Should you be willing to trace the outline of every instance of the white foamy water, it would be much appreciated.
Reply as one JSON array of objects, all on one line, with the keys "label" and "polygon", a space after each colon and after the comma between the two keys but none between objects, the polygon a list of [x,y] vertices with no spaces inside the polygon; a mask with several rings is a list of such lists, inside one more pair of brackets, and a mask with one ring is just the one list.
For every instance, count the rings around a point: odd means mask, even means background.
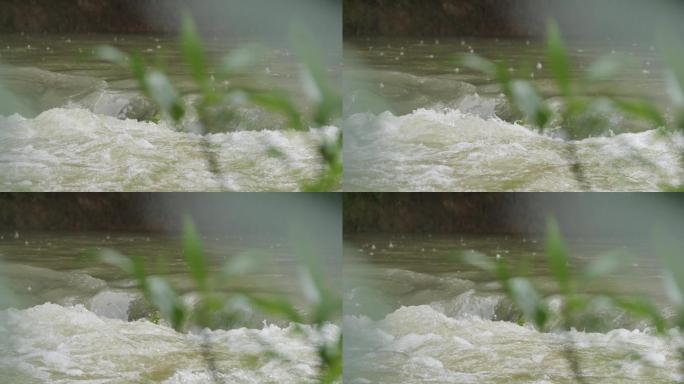
[{"label": "white foamy water", "polygon": [[283,328],[273,325],[266,325],[261,329],[243,329],[207,331],[200,335],[179,333],[170,328],[143,320],[129,322],[101,317],[79,305],[68,307],[48,303],[23,310],[5,310],[0,312],[0,376],[6,384],[45,383],[209,383],[212,379],[202,356],[202,342],[209,339],[221,380],[226,383],[314,383],[319,364],[316,348],[323,340],[331,340],[339,336],[339,327],[332,325],[325,326],[320,332],[304,325],[299,333],[293,325]]},{"label": "white foamy water", "polygon": [[[0,118],[0,190],[77,191],[214,191],[219,190],[242,191],[296,191],[303,182],[314,180],[322,170],[317,148],[325,132],[314,131],[302,132],[271,130],[232,132],[202,136],[176,130],[164,123],[159,124],[119,119],[78,108],[72,109],[55,108],[44,112],[35,118],[29,119],[16,115]],[[204,138],[208,144],[208,150],[216,158],[220,172],[215,175],[210,170],[202,142]]]},{"label": "white foamy water", "polygon": [[[525,126],[509,123],[494,117],[483,117],[479,114],[463,112],[457,109],[417,109],[413,113],[397,116],[387,112],[381,114],[359,113],[349,116],[345,122],[345,190],[356,191],[572,191],[586,189],[597,191],[654,191],[684,182],[680,159],[684,146],[684,140],[680,135],[667,137],[654,130],[636,133],[625,133],[610,137],[597,137],[574,141],[566,141],[537,132]],[[576,161],[583,171],[584,185],[579,182],[572,166]]]},{"label": "white foamy water", "polygon": [[528,326],[474,316],[470,313],[448,316],[431,305],[400,307],[378,322],[362,316],[347,316],[344,321],[347,382],[354,384],[375,383],[477,383],[573,383],[572,374],[564,355],[564,347],[569,339],[573,340],[585,380],[589,383],[671,383],[679,379],[679,365],[677,349],[667,339],[654,336],[649,331],[617,329],[604,333],[592,333],[575,331],[563,333],[541,333]]}]

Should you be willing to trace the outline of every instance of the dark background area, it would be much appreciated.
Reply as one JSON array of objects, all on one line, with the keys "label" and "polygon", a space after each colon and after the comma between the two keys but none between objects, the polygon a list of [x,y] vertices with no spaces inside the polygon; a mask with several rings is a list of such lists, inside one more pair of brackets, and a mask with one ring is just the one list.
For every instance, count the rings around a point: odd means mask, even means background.
[{"label": "dark background area", "polygon": [[46,230],[69,231],[106,230],[137,231],[157,231],[175,223],[176,218],[161,209],[159,196],[146,193],[19,193],[1,193],[0,198],[0,230]]},{"label": "dark background area", "polygon": [[546,22],[549,18],[557,19],[565,36],[611,38],[615,39],[641,37],[652,37],[654,31],[665,23],[679,27],[684,16],[684,2],[679,0],[472,0],[344,0],[344,36],[464,36],[501,37],[539,37],[544,34]]},{"label": "dark background area", "polygon": [[680,231],[684,222],[684,194],[603,193],[345,193],[344,198],[344,233],[386,233],[447,234],[451,233],[494,234],[544,234],[548,217],[556,218],[565,233],[580,236],[631,236],[638,241],[649,237],[655,228],[668,228]]},{"label": "dark background area", "polygon": [[32,33],[173,33],[178,32],[181,12],[188,10],[196,19],[200,28],[207,33],[224,33],[254,37],[280,38],[287,37],[291,23],[298,21],[319,37],[332,35],[341,40],[341,12],[342,0],[0,0],[0,32],[13,33],[19,32]]},{"label": "dark background area", "polygon": [[287,237],[294,231],[302,231],[323,244],[332,244],[336,246],[341,243],[342,221],[341,196],[335,193],[0,193],[0,232],[29,231],[46,231],[69,232],[92,231],[155,232],[177,233],[181,230],[185,217],[190,217],[201,232],[221,234],[238,234]]},{"label": "dark background area", "polygon": [[[172,3],[177,10],[183,5],[183,0],[0,0],[0,31],[5,32],[48,33],[69,33],[108,32],[112,33],[169,32],[175,29],[179,19],[178,12],[166,12],[166,7],[161,7]],[[155,18],[146,18],[146,11],[158,9],[160,14]]]}]

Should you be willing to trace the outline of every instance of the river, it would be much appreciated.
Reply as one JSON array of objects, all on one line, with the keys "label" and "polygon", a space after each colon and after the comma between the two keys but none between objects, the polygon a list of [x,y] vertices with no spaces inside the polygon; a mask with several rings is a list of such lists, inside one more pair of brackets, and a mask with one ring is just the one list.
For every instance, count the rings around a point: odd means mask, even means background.
[{"label": "river", "polygon": [[[571,331],[542,332],[521,320],[521,313],[505,298],[501,286],[491,275],[457,261],[452,256],[458,253],[473,250],[510,262],[514,269],[528,277],[539,290],[552,296],[547,300],[551,308],[558,304],[553,295],[557,290],[545,259],[543,238],[494,235],[455,235],[449,236],[356,234],[345,237],[345,312],[344,325],[346,361],[345,382],[356,384],[377,383],[535,383],[574,383],[564,351],[569,339],[573,342],[586,383],[671,383],[680,380],[679,361],[676,342],[657,335],[645,322],[630,318],[621,311],[605,309],[600,312],[600,322],[587,322]],[[581,289],[589,293],[636,294],[651,298],[666,314],[669,307],[663,293],[662,271],[656,258],[639,246],[631,250],[637,255],[617,271]],[[574,269],[578,270],[603,252],[620,248],[627,242],[617,239],[576,238],[568,240]]]},{"label": "river", "polygon": [[[150,63],[160,63],[189,104],[195,100],[189,71],[183,63],[177,38],[165,35],[35,35],[11,34],[0,36],[0,94],[3,104],[0,119],[0,189],[15,191],[295,191],[303,184],[315,180],[323,167],[317,147],[329,135],[335,136],[336,127],[299,133],[287,130],[284,117],[247,105],[234,108],[232,116],[219,132],[200,134],[196,114],[190,112],[178,126],[163,120],[159,123],[149,122],[157,113],[157,108],[139,93],[132,75],[128,70],[94,59],[96,47],[110,44],[130,53],[139,53]],[[230,85],[240,85],[266,89],[280,88],[291,95],[295,103],[304,109],[310,108],[300,80],[300,68],[293,53],[284,45],[269,48],[266,56],[241,74],[230,79]],[[207,40],[206,47],[211,64],[218,66],[224,54],[255,42],[237,38],[215,37]],[[209,172],[208,152],[215,158],[217,173]],[[330,68],[330,75],[339,74],[339,68]]]},{"label": "river", "polygon": [[[599,109],[595,114],[602,122],[601,128],[570,139],[554,128],[542,132],[520,122],[520,117],[505,100],[498,85],[492,79],[464,67],[459,58],[471,52],[506,65],[515,77],[533,81],[553,109],[559,106],[558,93],[545,58],[543,42],[520,39],[429,38],[354,38],[345,41],[345,152],[346,166],[345,191],[655,191],[684,182],[680,158],[684,143],[681,136],[663,137],[651,126],[605,109]],[[655,47],[621,42],[574,41],[568,43],[573,80],[583,76],[592,60],[604,55],[615,54],[625,58],[623,72],[593,91],[626,98],[649,98],[666,111],[669,105],[663,71]],[[583,170],[579,178],[573,167],[574,162]]]},{"label": "river", "polygon": [[[195,288],[182,256],[180,240],[175,236],[162,234],[85,232],[78,234],[46,232],[5,232],[0,237],[0,282],[3,286],[0,317],[0,375],[7,384],[88,382],[93,383],[204,383],[213,381],[202,353],[207,339],[214,356],[219,379],[227,383],[315,383],[319,362],[316,346],[324,339],[334,340],[340,333],[339,325],[330,323],[317,330],[308,325],[295,325],[269,315],[259,314],[240,302],[231,303],[237,315],[235,325],[229,329],[191,330],[187,333],[177,332],[162,321],[155,320],[155,311],[143,299],[133,279],[117,269],[94,260],[93,252],[108,247],[126,254],[144,256],[150,272],[167,279],[188,304],[193,302]],[[246,251],[261,251],[272,255],[270,261],[257,271],[235,277],[221,285],[224,291],[244,290],[264,297],[285,296],[290,298],[302,312],[306,313],[296,262],[284,239],[260,236],[204,236],[203,240],[212,271],[216,272],[230,258]],[[324,249],[320,251],[334,257],[336,249]]]}]

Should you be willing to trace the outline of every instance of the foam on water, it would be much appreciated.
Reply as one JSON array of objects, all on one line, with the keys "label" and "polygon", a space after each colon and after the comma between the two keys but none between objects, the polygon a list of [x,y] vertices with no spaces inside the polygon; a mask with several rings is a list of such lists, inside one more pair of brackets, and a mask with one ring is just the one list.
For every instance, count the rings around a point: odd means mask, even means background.
[{"label": "foam on water", "polygon": [[652,335],[649,331],[617,329],[604,333],[590,333],[575,331],[563,333],[541,333],[532,328],[505,321],[495,321],[470,315],[452,317],[429,305],[401,307],[377,322],[362,316],[346,316],[344,320],[346,364],[347,370],[346,383],[423,383],[427,382],[456,383],[571,383],[571,373],[563,352],[568,339],[573,339],[585,377],[589,383],[670,383],[679,379],[679,361],[675,345],[664,338]]},{"label": "foam on water", "polygon": [[486,106],[484,116],[471,106],[466,109],[474,113],[465,113],[458,109],[419,109],[407,115],[396,116],[388,112],[377,115],[366,113],[353,114],[345,120],[345,190],[362,191],[563,191],[581,190],[582,186],[572,169],[575,155],[584,173],[585,184],[593,191],[654,191],[684,182],[680,165],[680,155],[684,148],[684,138],[678,135],[668,138],[655,131],[622,134],[612,137],[598,137],[575,141],[566,141],[537,132],[528,127],[509,123],[491,116],[492,106]]},{"label": "foam on water", "polygon": [[[0,118],[0,188],[7,190],[82,191],[166,191],[208,191],[223,190],[246,191],[295,191],[304,182],[314,180],[322,169],[317,147],[325,135],[338,128],[329,127],[322,131],[299,132],[270,130],[237,132],[205,135],[210,151],[217,159],[220,175],[210,173],[202,143],[203,137],[195,134],[176,131],[164,123],[158,124],[119,119],[94,113],[85,109],[69,109],[55,108],[42,113],[32,120],[16,115]],[[274,150],[283,155],[274,157]]]},{"label": "foam on water", "polygon": [[210,381],[210,375],[202,358],[202,342],[209,339],[222,380],[233,383],[313,383],[319,362],[315,348],[322,340],[339,336],[339,327],[328,324],[319,332],[305,325],[301,334],[292,326],[282,328],[269,324],[261,329],[237,329],[225,331],[204,331],[203,335],[179,333],[165,326],[154,324],[144,320],[129,322],[101,317],[81,306],[67,307],[49,303],[22,310],[11,309],[0,312],[0,375],[7,384],[42,383],[72,383],[77,382],[100,383],[205,383]]}]

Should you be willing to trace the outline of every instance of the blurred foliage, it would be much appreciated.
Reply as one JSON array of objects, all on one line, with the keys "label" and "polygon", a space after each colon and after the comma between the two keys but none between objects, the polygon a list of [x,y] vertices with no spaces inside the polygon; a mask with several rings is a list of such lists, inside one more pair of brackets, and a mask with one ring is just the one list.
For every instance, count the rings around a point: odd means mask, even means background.
[{"label": "blurred foliage", "polygon": [[[620,295],[609,293],[586,293],[581,290],[595,281],[618,271],[628,264],[631,256],[624,251],[620,250],[607,252],[595,258],[582,270],[574,270],[565,244],[556,221],[550,218],[547,224],[546,247],[547,262],[556,286],[556,293],[543,295],[528,278],[515,276],[508,262],[499,258],[494,258],[472,251],[459,255],[458,260],[489,273],[501,283],[506,295],[521,311],[525,320],[541,331],[565,331],[595,327],[600,323],[602,311],[616,309],[636,319],[642,319],[660,335],[666,337],[671,335],[665,331],[672,326],[682,327],[684,323],[684,266],[681,257],[681,251],[676,241],[663,230],[655,231],[654,243],[663,260],[666,273],[670,279],[665,288],[678,306],[676,317],[666,319],[657,307],[647,298],[634,295]],[[579,383],[586,382],[581,370],[581,362],[576,352],[571,333],[566,333],[565,357],[573,372],[575,381]],[[550,304],[556,298],[560,303],[560,308],[553,308]],[[684,350],[680,350],[682,365],[684,369]]]},{"label": "blurred foliage", "polygon": [[[292,44],[299,59],[302,71],[301,79],[302,85],[314,106],[310,113],[299,108],[288,93],[281,89],[264,90],[235,84],[229,80],[241,75],[249,68],[267,55],[267,49],[258,45],[249,45],[235,50],[226,55],[218,68],[210,68],[202,39],[191,16],[186,12],[182,18],[180,43],[182,55],[193,80],[199,99],[188,106],[163,70],[148,66],[140,54],[128,55],[111,46],[100,47],[96,54],[101,59],[128,68],[133,75],[144,94],[158,105],[161,112],[154,120],[167,119],[177,125],[193,108],[197,114],[199,122],[199,134],[225,132],[231,121],[236,119],[235,108],[248,104],[283,117],[290,129],[301,131],[312,129],[322,130],[319,150],[323,171],[317,180],[302,183],[301,190],[313,192],[337,190],[341,188],[342,168],[342,132],[338,130],[334,136],[324,134],[325,127],[333,125],[340,119],[342,104],[339,87],[330,80],[319,49],[311,34],[301,28],[293,27],[291,35]],[[204,137],[203,145],[209,168],[215,174],[220,174],[215,156],[209,149],[209,141]],[[272,156],[281,155],[275,151]]]},{"label": "blurred foliage", "polygon": [[[185,219],[183,235],[183,254],[198,298],[192,305],[183,300],[166,280],[149,272],[142,257],[129,258],[113,250],[105,250],[98,255],[102,262],[116,267],[135,278],[146,299],[157,309],[159,314],[176,330],[229,329],[238,324],[241,315],[232,304],[236,302],[242,302],[263,313],[289,321],[294,325],[297,333],[303,333],[302,324],[309,324],[318,332],[326,324],[332,322],[342,314],[342,300],[329,285],[329,280],[318,258],[308,246],[305,237],[293,236],[299,269],[300,284],[309,305],[304,314],[286,297],[279,295],[264,296],[244,290],[231,289],[227,291],[221,289],[233,278],[257,271],[270,257],[265,253],[250,251],[234,256],[215,274],[211,274],[200,236],[191,220]],[[338,382],[342,374],[342,334],[332,342],[324,340],[315,346],[320,362],[318,381],[323,384]],[[204,354],[209,370],[213,373],[215,383],[220,381],[209,341],[205,339]],[[274,350],[272,356],[278,357]]]},{"label": "blurred foliage", "polygon": [[504,63],[496,63],[476,55],[468,55],[463,60],[465,66],[483,73],[498,82],[509,102],[523,114],[526,122],[540,129],[561,127],[570,138],[583,138],[604,133],[606,121],[599,120],[590,125],[585,118],[595,106],[607,104],[628,116],[652,123],[655,127],[668,130],[672,127],[654,104],[648,100],[628,99],[598,94],[594,91],[596,84],[616,77],[630,59],[618,54],[608,54],[591,63],[583,76],[576,80],[572,78],[570,58],[556,22],[549,22],[547,27],[546,60],[560,96],[561,105],[559,110],[555,110],[543,97],[532,81],[515,79]]},{"label": "blurred foliage", "polygon": [[[571,139],[581,139],[611,132],[606,111],[614,111],[632,119],[644,121],[665,135],[684,130],[684,52],[673,32],[661,32],[658,47],[669,74],[667,87],[673,106],[672,117],[665,115],[652,101],[645,99],[619,97],[611,95],[604,91],[597,91],[597,86],[617,77],[631,59],[622,55],[613,53],[605,55],[591,63],[583,75],[576,79],[572,78],[570,58],[558,26],[553,20],[547,24],[546,59],[557,89],[559,105],[555,107],[549,100],[545,100],[532,80],[515,79],[504,63],[498,63],[473,54],[463,58],[464,66],[483,73],[499,83],[506,98],[524,117],[525,122],[541,130],[545,129],[561,132]],[[577,160],[576,150],[572,142],[568,142],[568,158],[576,178],[584,189],[588,189],[584,180],[582,167]],[[683,187],[663,186],[667,189],[679,190]],[[682,153],[682,167],[684,170],[684,153]]]}]

